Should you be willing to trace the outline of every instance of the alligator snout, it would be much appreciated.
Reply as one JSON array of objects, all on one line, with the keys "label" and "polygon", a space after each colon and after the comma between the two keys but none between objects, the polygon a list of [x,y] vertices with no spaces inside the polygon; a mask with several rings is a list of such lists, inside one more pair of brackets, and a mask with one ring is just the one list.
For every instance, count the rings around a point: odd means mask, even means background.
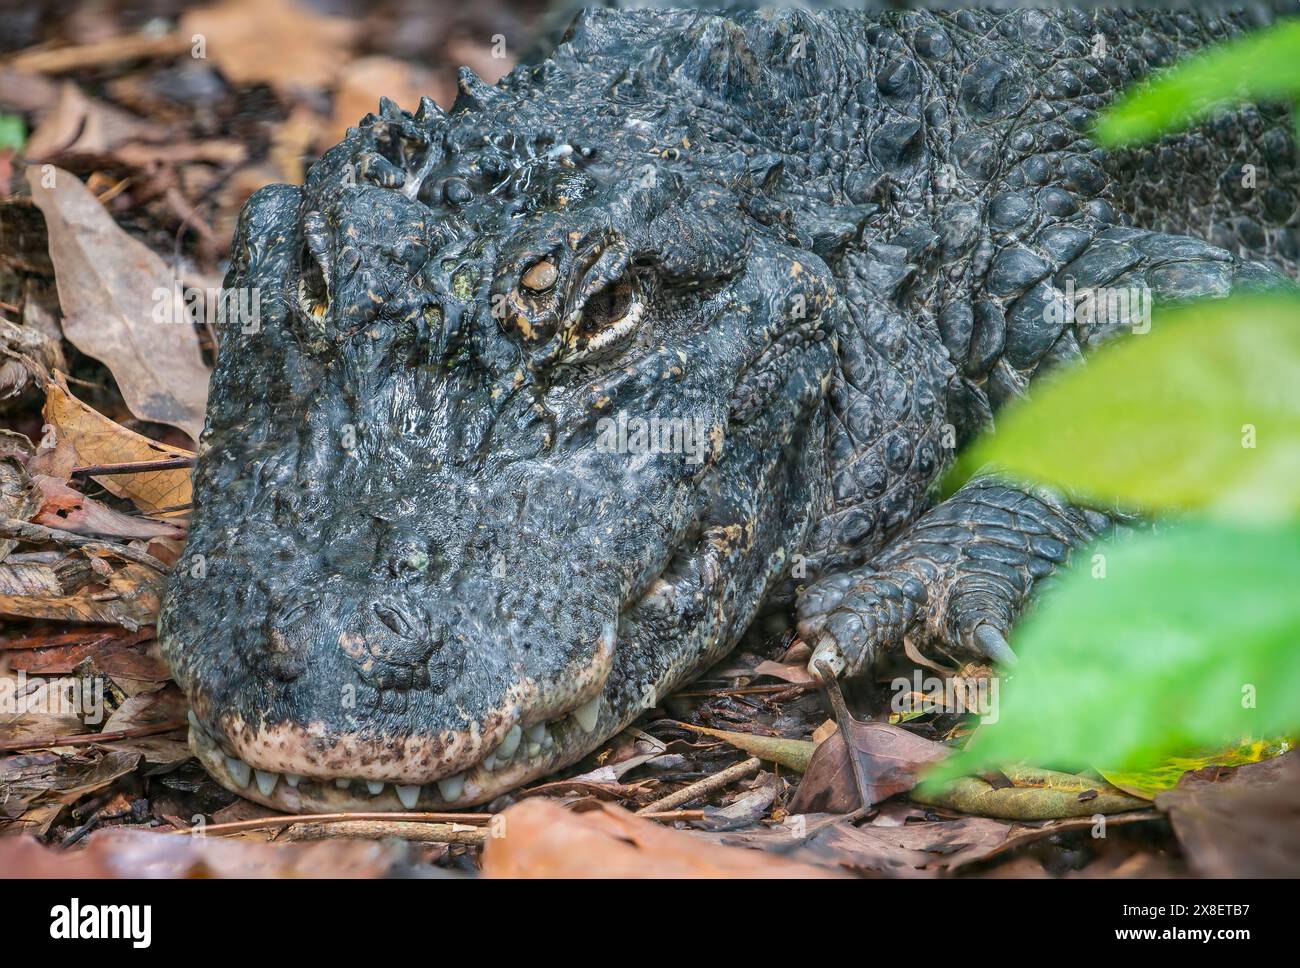
[{"label": "alligator snout", "polygon": [[[254,521],[233,542],[210,554],[215,581],[176,586],[169,600],[163,631],[177,677],[190,696],[197,723],[192,741],[210,771],[246,795],[288,809],[439,807],[465,806],[551,766],[589,742],[616,651],[619,587],[596,542],[569,541],[542,507],[520,500],[520,487],[555,493],[555,480],[507,481],[489,488],[450,478],[428,488],[410,520],[401,517],[399,492],[346,500],[339,492],[362,494],[366,487],[339,471],[325,494],[296,490],[292,499],[272,493],[294,469],[287,463],[261,477],[271,522]],[[200,526],[192,547],[206,548],[212,536]],[[321,500],[330,502],[328,525],[320,527]],[[222,615],[216,628],[202,616]]]}]

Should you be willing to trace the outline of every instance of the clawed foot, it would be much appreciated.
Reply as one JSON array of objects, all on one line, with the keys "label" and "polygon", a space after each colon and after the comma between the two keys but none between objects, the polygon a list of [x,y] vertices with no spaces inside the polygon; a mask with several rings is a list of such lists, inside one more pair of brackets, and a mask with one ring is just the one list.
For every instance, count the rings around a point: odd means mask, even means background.
[{"label": "clawed foot", "polygon": [[823,662],[838,676],[854,677],[868,673],[877,658],[891,648],[901,647],[906,636],[937,644],[948,652],[973,654],[1007,666],[1017,660],[1007,641],[1013,623],[1028,602],[1033,585],[1066,563],[1073,547],[1086,543],[1111,524],[1111,519],[1098,512],[1071,507],[1050,494],[1030,494],[994,480],[982,479],[967,485],[950,500],[930,511],[869,566],[822,578],[807,589],[799,603],[799,630],[813,650],[808,669],[818,679]]}]

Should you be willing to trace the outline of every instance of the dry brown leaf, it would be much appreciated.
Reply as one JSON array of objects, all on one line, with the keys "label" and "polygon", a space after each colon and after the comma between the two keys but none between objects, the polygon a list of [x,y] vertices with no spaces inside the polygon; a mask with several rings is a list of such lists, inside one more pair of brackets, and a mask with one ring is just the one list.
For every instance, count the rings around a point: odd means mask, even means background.
[{"label": "dry brown leaf", "polygon": [[42,387],[47,383],[53,369],[63,364],[62,354],[57,342],[48,338],[43,332],[26,325],[18,325],[0,317],[0,401],[15,398],[31,385]]},{"label": "dry brown leaf", "polygon": [[609,803],[583,813],[572,812],[543,799],[533,798],[514,805],[501,815],[500,837],[489,837],[483,856],[483,874],[492,877],[602,877],[818,878],[834,876],[832,872],[752,850],[704,844],[696,837],[635,816]]},{"label": "dry brown leaf", "polygon": [[[0,614],[18,617],[120,625],[131,630],[156,622],[165,576],[143,565],[118,559],[105,549],[80,548],[65,553],[56,564],[8,561],[0,565]],[[60,569],[83,559],[90,562],[92,579],[71,589],[66,587]]]},{"label": "dry brown leaf", "polygon": [[[890,724],[852,720],[847,728],[851,728],[853,753],[859,761],[868,790],[869,806],[914,787],[924,769],[947,756],[950,752],[947,747]],[[860,797],[844,736],[837,730],[816,748],[797,792],[789,807],[791,813],[848,813],[860,807]]]},{"label": "dry brown leaf", "polygon": [[158,537],[178,538],[184,536],[184,530],[171,525],[122,513],[75,490],[62,481],[46,475],[36,475],[33,479],[44,500],[34,521],[45,526],[84,535],[94,535],[133,539],[146,539]]},{"label": "dry brown leaf", "polygon": [[209,372],[203,362],[195,328],[189,323],[175,276],[155,253],[120,229],[85,185],[70,173],[54,169],[53,187],[46,187],[41,168],[33,166],[26,170],[34,201],[45,215],[62,310],[64,334],[78,349],[108,365],[129,408],[138,418],[178,427],[196,440],[202,428]]},{"label": "dry brown leaf", "polygon": [[347,19],[324,15],[288,0],[222,0],[216,4],[187,12],[180,20],[180,32],[187,36],[202,35],[206,43],[206,53],[235,86],[267,82],[283,94],[331,86],[341,65],[350,60],[350,50],[360,28]]},{"label": "dry brown leaf", "polygon": [[406,845],[373,843],[359,840],[327,841],[302,844],[262,844],[214,837],[208,838],[113,828],[96,831],[89,837],[85,849],[75,852],[45,847],[28,837],[0,841],[0,877],[195,878],[256,878],[293,877],[366,878],[383,876],[408,857]]},{"label": "dry brown leaf", "polygon": [[4,712],[0,714],[0,735],[8,742],[25,741],[34,747],[60,736],[75,734],[84,728],[77,714],[77,705],[62,685],[39,677],[31,677],[24,671],[0,675],[0,695],[3,699]]},{"label": "dry brown leaf", "polygon": [[[48,387],[44,415],[47,433],[29,467],[29,472],[66,480],[74,467],[101,464],[152,461],[174,457],[194,457],[193,452],[160,443],[128,430],[86,405],[71,394],[60,373]],[[189,503],[191,499],[191,478],[188,468],[95,477],[96,481],[116,496],[130,499],[146,513]]]},{"label": "dry brown leaf", "polygon": [[1193,869],[1202,876],[1217,878],[1294,877],[1300,866],[1300,752],[1292,751],[1262,762],[1232,768],[1210,767],[1185,774],[1176,789],[1157,794],[1156,806],[1170,815],[1174,830]]},{"label": "dry brown leaf", "polygon": [[767,850],[778,850],[800,860],[837,869],[882,874],[893,877],[934,877],[945,871],[989,858],[1004,849],[1015,827],[1008,823],[980,818],[962,818],[947,821],[911,823],[898,826],[856,826],[819,813],[800,816],[796,823],[721,833],[702,831],[692,834],[713,843]]},{"label": "dry brown leaf", "polygon": [[190,706],[181,689],[170,683],[146,693],[141,693],[129,698],[113,712],[101,729],[105,732],[114,732],[171,723],[184,720]]},{"label": "dry brown leaf", "polygon": [[148,683],[151,691],[158,683],[170,680],[170,670],[157,651],[157,643],[146,634],[126,635],[113,629],[104,629],[101,634],[83,634],[78,640],[29,649],[12,649],[7,657],[12,669],[24,671],[28,676],[62,676],[80,672],[86,660],[90,661],[96,673],[113,677],[115,681]]},{"label": "dry brown leaf", "polygon": [[[0,456],[0,518],[29,522],[41,507],[41,495],[39,489],[34,485],[20,460],[12,456]],[[4,560],[16,545],[17,540],[0,538],[0,563]]]},{"label": "dry brown leaf", "polygon": [[141,758],[136,754],[122,751],[80,752],[69,754],[42,752],[0,758],[0,837],[22,834],[43,835],[66,807],[83,797],[109,787],[120,778],[134,771]]},{"label": "dry brown leaf", "polygon": [[[108,733],[184,721],[189,707],[184,694],[174,684],[167,684],[161,688],[153,687],[152,691],[142,692],[130,697],[117,708],[103,725],[101,731]],[[102,748],[137,753],[149,764],[164,767],[174,767],[188,760],[192,755],[182,729],[174,734],[146,736],[107,741]]]},{"label": "dry brown leaf", "polygon": [[66,82],[61,87],[57,104],[40,122],[25,147],[24,154],[29,160],[38,161],[67,153],[104,154],[127,141],[140,138],[160,138],[166,134],[162,129],[104,103],[90,99],[74,83]]},{"label": "dry brown leaf", "polygon": [[757,676],[768,676],[780,679],[789,683],[802,685],[813,684],[815,681],[807,669],[805,664],[788,664],[765,660],[757,665],[752,672]]}]

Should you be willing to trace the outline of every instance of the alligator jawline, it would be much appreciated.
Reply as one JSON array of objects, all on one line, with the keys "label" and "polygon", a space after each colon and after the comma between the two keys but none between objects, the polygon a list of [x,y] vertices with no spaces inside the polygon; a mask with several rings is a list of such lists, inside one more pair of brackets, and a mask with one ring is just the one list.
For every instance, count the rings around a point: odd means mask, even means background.
[{"label": "alligator jawline", "polygon": [[[228,754],[192,713],[190,719],[189,745],[208,773],[226,788],[265,806],[296,813],[433,811],[463,809],[483,803],[577,762],[624,728],[644,711],[638,708],[625,713],[607,728],[604,698],[611,685],[612,669],[605,677],[596,698],[525,729],[521,725],[508,761],[495,759],[500,748],[454,774],[406,784],[393,780],[378,780],[344,774],[316,776],[260,770]],[[690,556],[673,555],[640,596],[621,610],[620,618],[645,604],[667,584],[675,595],[709,594],[713,587],[705,576],[719,573],[716,563],[711,571],[707,564],[717,553],[702,541]],[[678,681],[661,683],[656,695],[662,696],[683,683],[689,672]],[[268,736],[262,745],[270,747],[282,742]]]}]

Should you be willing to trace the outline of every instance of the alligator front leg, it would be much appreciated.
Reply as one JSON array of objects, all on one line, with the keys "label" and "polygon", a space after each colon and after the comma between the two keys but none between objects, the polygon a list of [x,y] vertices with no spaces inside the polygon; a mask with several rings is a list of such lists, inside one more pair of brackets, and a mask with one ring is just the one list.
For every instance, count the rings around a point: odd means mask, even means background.
[{"label": "alligator front leg", "polygon": [[[798,603],[800,633],[815,650],[809,667],[815,676],[824,661],[840,676],[865,674],[880,654],[909,635],[1004,662],[1014,658],[1006,642],[1012,622],[1026,605],[1035,584],[1067,561],[1070,552],[1114,523],[1105,513],[1073,507],[1054,495],[987,478],[976,480],[908,526],[863,566],[828,570],[808,588]],[[1147,331],[1153,301],[1183,302],[1278,283],[1284,278],[1269,264],[1250,262],[1196,239],[1113,226],[1091,237],[1084,230],[1067,226],[1042,232],[1027,246],[1009,248],[995,260],[988,279],[980,280],[976,310],[959,301],[939,321],[951,359],[960,364],[959,387],[947,416],[967,432],[987,426],[990,411],[1024,394],[1035,378],[1061,364],[1081,360],[1085,351],[1128,333]],[[858,493],[847,487],[841,516],[855,512]],[[867,441],[861,458],[849,447],[850,461],[871,462],[873,441]],[[840,410],[850,415],[864,408],[852,397]],[[973,322],[973,328],[952,323],[958,317]]]},{"label": "alligator front leg", "polygon": [[1114,526],[1114,518],[1098,511],[1071,506],[1049,491],[1023,489],[994,478],[977,478],[927,513],[867,565],[824,577],[810,586],[798,602],[799,631],[814,650],[808,667],[816,676],[823,661],[838,675],[853,676],[868,672],[877,657],[909,635],[955,652],[972,652],[1006,664],[1015,658],[1006,641],[1012,623],[1025,606],[1035,585],[1069,560],[1071,552]]}]

